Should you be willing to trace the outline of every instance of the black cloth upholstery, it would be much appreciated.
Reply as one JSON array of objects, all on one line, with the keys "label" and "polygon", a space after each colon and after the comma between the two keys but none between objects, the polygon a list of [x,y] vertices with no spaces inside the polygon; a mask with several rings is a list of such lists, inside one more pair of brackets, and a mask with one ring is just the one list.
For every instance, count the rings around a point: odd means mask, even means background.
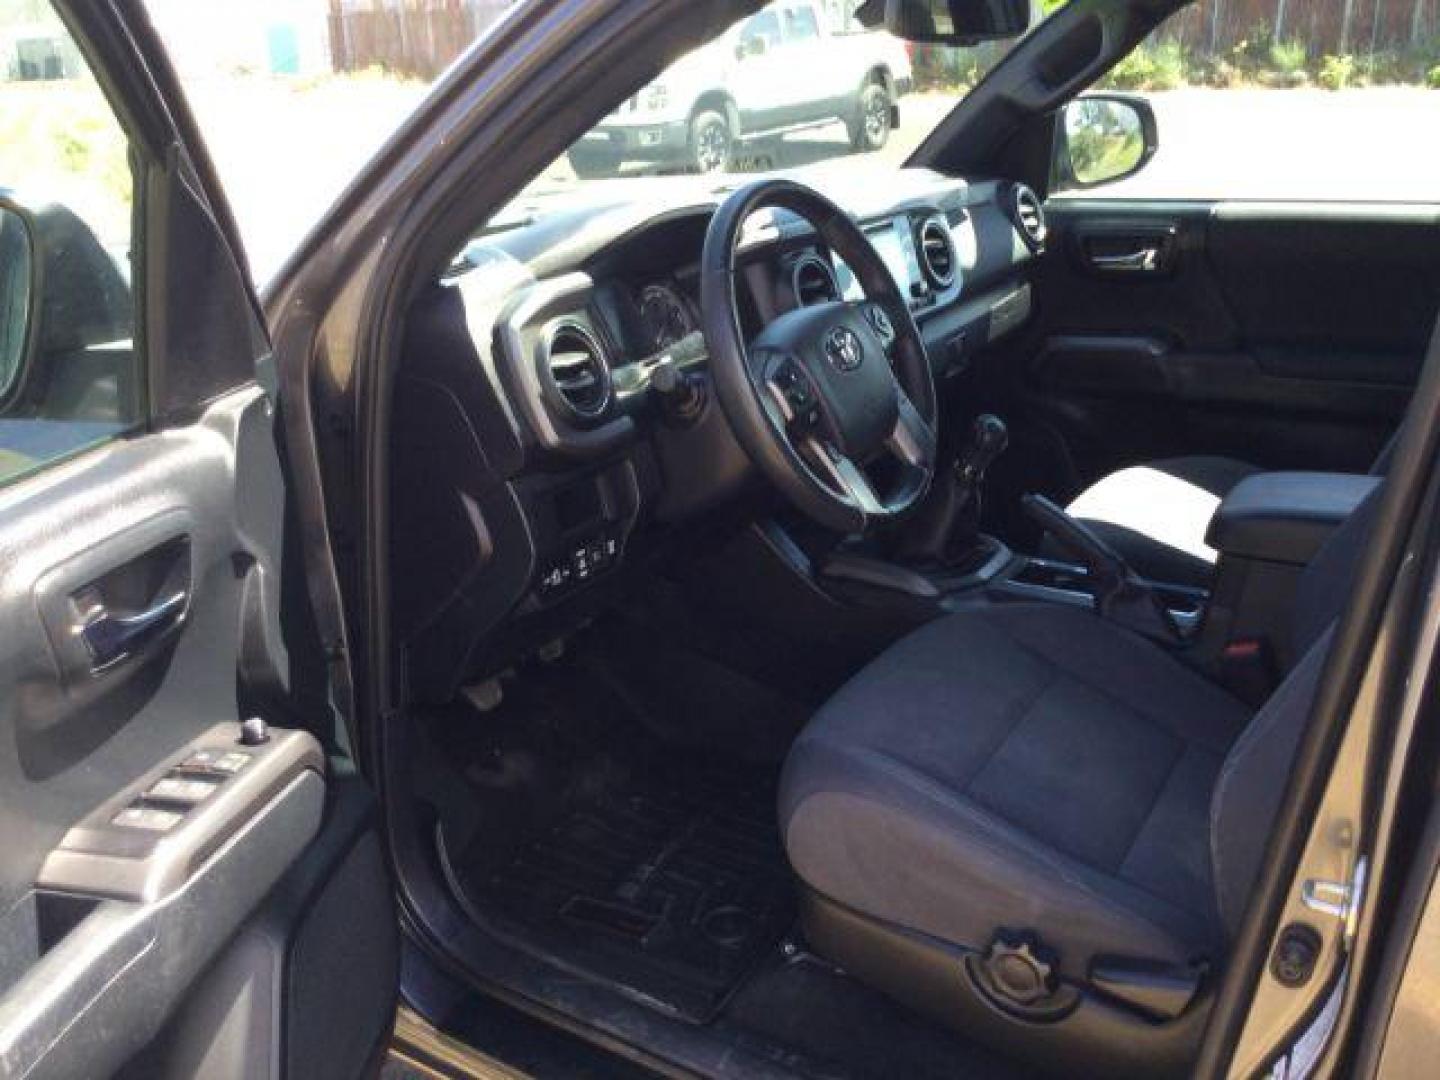
[{"label": "black cloth upholstery", "polygon": [[898,642],[838,692],[802,731],[787,760],[780,791],[781,832],[795,873],[820,894],[869,917],[952,946],[983,951],[999,929],[1034,931],[1059,953],[1061,972],[1082,981],[1094,956],[1114,955],[1179,963],[1222,955],[1243,914],[1310,709],[1336,620],[1346,600],[1383,488],[1377,488],[1323,546],[1303,577],[1294,630],[1298,663],[1253,720],[1247,707],[1152,643],[1079,608],[1042,604],[994,605],[938,619]]},{"label": "black cloth upholstery", "polygon": [[1235,744],[1217,780],[1211,803],[1211,855],[1217,905],[1228,936],[1237,931],[1259,869],[1272,823],[1277,812],[1317,686],[1319,676],[1332,634],[1327,630],[1318,643],[1310,649]]},{"label": "black cloth upholstery", "polygon": [[1250,718],[1246,707],[1144,640],[1079,609],[1026,603],[942,618],[903,640],[837,694],[812,721],[791,751],[782,783],[781,822],[793,868],[812,888],[861,912],[960,946],[982,949],[998,927],[1041,928],[1069,971],[1080,976],[1093,954],[1137,955],[1180,962],[1213,951],[1221,936],[1210,865],[1208,817],[1211,793],[1228,748]]},{"label": "black cloth upholstery", "polygon": [[1329,640],[1346,603],[1378,509],[1379,489],[1366,498],[1326,542],[1303,573],[1292,628],[1292,649],[1300,661],[1232,750],[1217,784],[1212,807],[1212,855],[1218,902],[1225,925],[1232,932],[1238,925],[1258,871],[1268,833],[1284,790],[1284,783],[1304,729]]},{"label": "black cloth upholstery", "polygon": [[[1086,523],[1121,554],[1141,575],[1154,580],[1198,587],[1206,587],[1212,578],[1217,555],[1205,542],[1206,531],[1217,506],[1240,481],[1261,471],[1258,467],[1239,460],[1216,456],[1196,456],[1160,460],[1117,471],[1099,480],[1069,504],[1069,512]],[[1046,552],[1063,558],[1063,553],[1047,539]]]}]

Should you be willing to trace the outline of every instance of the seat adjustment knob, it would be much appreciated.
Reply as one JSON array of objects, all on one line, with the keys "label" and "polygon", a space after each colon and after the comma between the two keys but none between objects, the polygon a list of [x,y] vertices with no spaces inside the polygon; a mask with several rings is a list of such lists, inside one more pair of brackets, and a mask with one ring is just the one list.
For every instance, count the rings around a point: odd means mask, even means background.
[{"label": "seat adjustment knob", "polygon": [[1043,949],[1031,938],[1019,935],[997,936],[991,945],[985,960],[985,970],[994,991],[1018,1005],[1031,1005],[1053,994],[1055,987],[1055,977],[1053,963],[1042,957]]}]

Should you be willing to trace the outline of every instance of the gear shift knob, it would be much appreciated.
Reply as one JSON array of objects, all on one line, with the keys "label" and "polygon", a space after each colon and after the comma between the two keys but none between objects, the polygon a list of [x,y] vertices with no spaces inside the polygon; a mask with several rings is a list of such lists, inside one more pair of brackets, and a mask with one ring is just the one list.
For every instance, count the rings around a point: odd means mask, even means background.
[{"label": "gear shift knob", "polygon": [[987,559],[1000,545],[980,534],[982,490],[985,472],[1008,445],[1008,432],[1004,421],[991,414],[982,414],[975,419],[969,438],[954,460],[948,483],[936,483],[932,498],[909,533],[907,542],[899,546],[901,557],[921,566],[938,567],[950,573],[968,573]]},{"label": "gear shift knob", "polygon": [[1008,430],[1004,421],[997,416],[988,413],[979,415],[975,420],[969,441],[956,462],[957,470],[961,478],[973,484],[980,481],[990,466],[1004,451],[1008,445]]}]

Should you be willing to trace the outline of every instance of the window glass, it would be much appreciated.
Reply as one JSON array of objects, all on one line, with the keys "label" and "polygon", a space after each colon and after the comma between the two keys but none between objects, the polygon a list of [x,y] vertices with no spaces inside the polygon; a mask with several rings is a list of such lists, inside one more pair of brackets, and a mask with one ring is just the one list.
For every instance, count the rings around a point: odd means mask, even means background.
[{"label": "window glass", "polygon": [[793,42],[800,42],[818,39],[819,35],[819,28],[814,8],[807,7],[799,9],[791,9],[786,12],[786,37]]},{"label": "window glass", "polygon": [[133,342],[135,308],[130,277],[134,188],[125,133],[71,37],[48,3],[38,0],[0,0],[0,74],[5,102],[0,111],[0,320],[0,484],[131,428],[142,418],[143,383]]},{"label": "window glass", "polygon": [[[493,232],[617,194],[617,182],[643,184],[652,195],[665,183],[678,192],[692,191],[695,175],[768,175],[821,172],[839,182],[884,184],[977,84],[1019,43],[1019,38],[955,47],[911,43],[879,29],[866,29],[855,17],[860,0],[777,0],[683,55],[640,92],[614,104],[609,112],[484,227]],[[1036,25],[1044,14],[1034,0]]]},{"label": "window glass", "polygon": [[741,34],[742,46],[748,51],[754,51],[758,42],[764,42],[759,48],[769,48],[779,45],[781,38],[780,20],[774,10],[764,10],[754,16],[744,24]]},{"label": "window glass", "polygon": [[1097,89],[1138,94],[1149,100],[1157,119],[1158,152],[1129,178],[1083,190],[1085,197],[1203,199],[1381,201],[1440,202],[1440,5],[1431,0],[1203,0],[1179,10],[1123,60]]},{"label": "window glass", "polygon": [[[425,97],[432,83],[476,40],[507,20],[530,17],[526,0],[142,0],[174,63],[238,222],[255,282],[262,288],[370,157]],[[1014,46],[1013,40],[960,48],[913,45],[864,27],[853,17],[862,0],[777,0],[683,57],[651,84],[614,102],[592,133],[540,173],[499,221],[516,214],[533,217],[594,196],[615,177],[675,178],[701,171],[777,172],[826,162],[843,170],[890,169],[902,163],[981,77]],[[587,100],[556,103],[559,111],[607,104]],[[802,34],[804,57],[788,57]],[[731,103],[718,117],[712,103]]]}]

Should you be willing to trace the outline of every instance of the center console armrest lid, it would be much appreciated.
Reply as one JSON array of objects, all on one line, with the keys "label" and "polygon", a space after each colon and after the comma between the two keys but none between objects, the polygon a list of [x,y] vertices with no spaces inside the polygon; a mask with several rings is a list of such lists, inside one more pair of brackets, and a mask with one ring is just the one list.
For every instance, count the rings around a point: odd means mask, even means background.
[{"label": "center console armrest lid", "polygon": [[1381,481],[1372,475],[1294,471],[1259,473],[1240,482],[1220,503],[1207,529],[1207,543],[1224,555],[1302,566],[1308,564],[1325,541]]}]

